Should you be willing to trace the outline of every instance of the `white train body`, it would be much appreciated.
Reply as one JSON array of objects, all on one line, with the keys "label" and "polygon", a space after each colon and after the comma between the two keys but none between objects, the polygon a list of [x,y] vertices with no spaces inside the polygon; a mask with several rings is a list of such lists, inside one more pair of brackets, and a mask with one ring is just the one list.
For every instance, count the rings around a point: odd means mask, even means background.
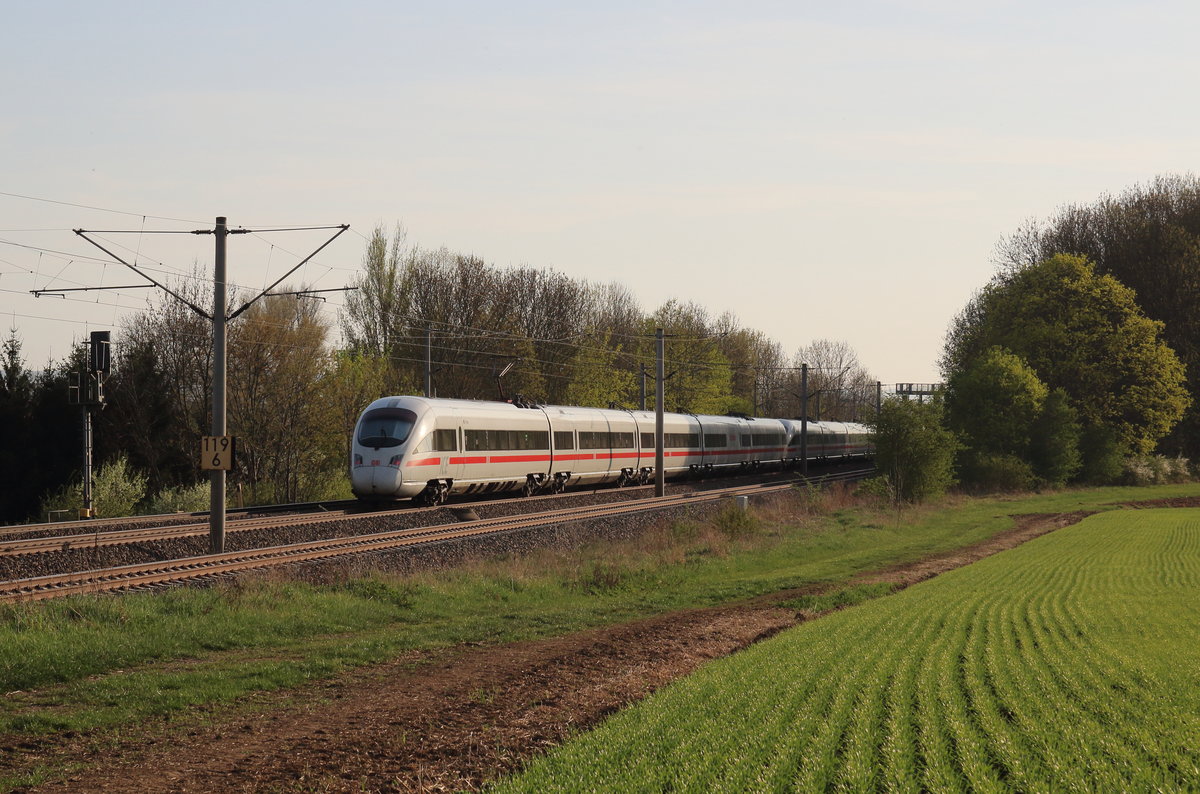
[{"label": "white train body", "polygon": [[[655,413],[559,406],[520,407],[510,403],[399,396],[380,398],[367,407],[355,427],[351,455],[351,479],[354,495],[365,500],[416,498],[428,503],[442,502],[449,495],[523,490],[526,494],[543,490],[558,491],[570,485],[645,482],[653,477],[655,458]],[[664,476],[800,459],[800,421],[676,414],[664,415]],[[808,422],[807,456],[812,459],[869,455],[866,427],[853,424]]]}]

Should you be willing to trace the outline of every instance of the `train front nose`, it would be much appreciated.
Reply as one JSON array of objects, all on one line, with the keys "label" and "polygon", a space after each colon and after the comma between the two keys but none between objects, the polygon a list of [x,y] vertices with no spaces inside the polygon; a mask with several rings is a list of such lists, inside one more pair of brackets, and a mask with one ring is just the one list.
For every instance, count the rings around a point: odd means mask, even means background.
[{"label": "train front nose", "polygon": [[355,495],[361,497],[393,497],[397,495],[402,483],[401,469],[391,461],[391,456],[382,456],[376,451],[367,449],[355,454],[351,475],[352,490]]}]

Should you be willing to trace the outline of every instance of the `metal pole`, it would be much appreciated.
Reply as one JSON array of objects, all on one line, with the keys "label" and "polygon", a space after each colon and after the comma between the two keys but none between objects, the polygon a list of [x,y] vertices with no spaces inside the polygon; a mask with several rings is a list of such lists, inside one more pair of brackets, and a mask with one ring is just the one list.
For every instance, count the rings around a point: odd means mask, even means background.
[{"label": "metal pole", "polygon": [[[214,297],[212,317],[213,338],[212,424],[211,431],[213,436],[222,437],[226,435],[226,371],[227,365],[226,332],[226,242],[228,234],[225,217],[217,217],[215,226]],[[226,496],[226,471],[212,470],[210,512],[210,552],[216,554],[224,552]]]},{"label": "metal pole", "polygon": [[640,410],[645,411],[646,409],[646,386],[647,376],[646,367],[643,363],[640,367],[641,368],[640,389]]},{"label": "metal pole", "polygon": [[801,387],[802,410],[801,415],[801,472],[806,477],[808,470],[807,439],[808,433],[808,365],[802,362],[801,373],[802,380]]},{"label": "metal pole", "polygon": [[664,374],[665,370],[664,359],[665,346],[663,329],[659,327],[656,332],[656,400],[655,449],[655,495],[660,497],[665,495],[664,446]]},{"label": "metal pole", "polygon": [[877,419],[881,413],[882,401],[882,383],[877,380],[876,389],[876,415]]},{"label": "metal pole", "polygon": [[[93,432],[91,410],[89,405],[85,402],[81,404],[82,416],[83,442],[83,476],[82,485],[83,509],[80,518],[93,518],[93,478],[92,471],[93,449]],[[82,394],[83,400],[87,399],[86,394]],[[85,391],[81,389],[81,394]]]},{"label": "metal pole", "polygon": [[432,390],[432,326],[427,324],[426,333],[425,360],[424,379],[424,397],[429,398],[433,397]]}]

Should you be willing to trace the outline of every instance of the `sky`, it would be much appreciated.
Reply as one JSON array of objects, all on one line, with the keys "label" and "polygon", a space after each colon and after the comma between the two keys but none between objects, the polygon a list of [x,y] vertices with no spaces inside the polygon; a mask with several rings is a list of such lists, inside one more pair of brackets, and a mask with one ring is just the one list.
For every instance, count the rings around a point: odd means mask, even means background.
[{"label": "sky", "polygon": [[[732,314],[793,352],[819,338],[848,342],[872,376],[886,383],[939,381],[937,361],[949,322],[995,271],[994,246],[1024,223],[1167,174],[1195,172],[1200,158],[1200,107],[1192,100],[1200,63],[1200,5],[1189,2],[754,2],[341,2],[82,3],[11,3],[0,34],[0,317],[17,330],[30,368],[63,358],[91,330],[113,329],[158,297],[138,288],[34,297],[30,290],[138,284],[140,279],[71,231],[82,227],[160,280],[213,267],[213,237],[147,233],[211,228],[218,215],[236,227],[259,229],[349,224],[350,228],[287,282],[331,290],[353,282],[372,228],[403,225],[412,244],[473,254],[494,265],[553,269],[575,278],[625,284],[648,312],[672,298]],[[327,239],[331,231],[262,232],[228,239],[228,278],[248,289],[263,289]],[[334,321],[343,293],[329,293],[324,309]]]}]

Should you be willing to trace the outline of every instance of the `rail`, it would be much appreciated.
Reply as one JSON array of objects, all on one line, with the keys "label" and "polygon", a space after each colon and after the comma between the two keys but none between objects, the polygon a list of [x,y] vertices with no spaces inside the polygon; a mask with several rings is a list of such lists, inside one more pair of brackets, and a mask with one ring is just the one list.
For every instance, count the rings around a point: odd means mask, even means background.
[{"label": "rail", "polygon": [[[784,484],[760,484],[646,499],[633,502],[568,508],[524,515],[474,520],[468,524],[460,523],[396,530],[378,533],[149,563],[0,582],[0,601],[38,600],[87,593],[104,593],[158,585],[211,579],[218,576],[330,559],[343,556],[380,553],[410,547],[506,533],[537,527],[703,503],[731,497],[776,492],[795,487],[799,482]],[[870,470],[858,470],[809,478],[808,483],[818,484],[863,478]]]}]

